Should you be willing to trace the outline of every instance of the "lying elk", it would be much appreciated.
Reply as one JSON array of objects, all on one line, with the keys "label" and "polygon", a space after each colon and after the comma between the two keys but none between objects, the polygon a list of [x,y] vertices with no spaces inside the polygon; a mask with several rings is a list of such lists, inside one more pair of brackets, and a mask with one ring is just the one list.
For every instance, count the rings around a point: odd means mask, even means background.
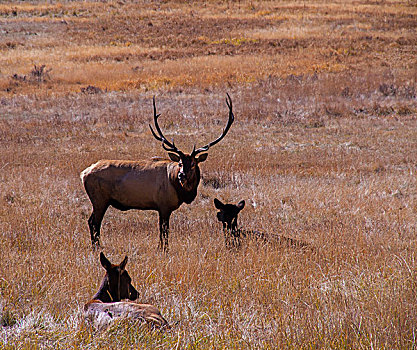
[{"label": "lying elk", "polygon": [[205,161],[208,155],[207,151],[225,137],[234,120],[231,97],[227,94],[226,103],[229,109],[229,115],[228,122],[220,137],[204,146],[194,150],[189,154],[184,153],[175,146],[174,141],[170,142],[164,136],[158,124],[158,117],[161,115],[156,113],[155,98],[153,98],[154,121],[156,133],[150,124],[149,126],[153,136],[162,143],[162,147],[166,150],[171,161],[158,159],[139,161],[109,160],[102,160],[90,166],[80,174],[86,191],[92,203],[93,211],[88,221],[93,247],[99,244],[101,222],[108,207],[112,206],[122,211],[131,209],[150,210],[156,210],[159,214],[159,224],[160,238],[159,247],[164,251],[168,251],[169,218],[172,212],[180,207],[183,202],[190,204],[195,198],[197,194],[197,188],[200,181],[200,170],[198,164]]},{"label": "lying elk", "polygon": [[[100,253],[100,261],[106,272],[98,292],[93,297],[84,307],[85,318],[98,328],[104,328],[117,318],[129,318],[145,322],[153,327],[164,328],[169,327],[167,322],[156,307],[148,304],[138,304],[131,301],[138,299],[138,293],[131,283],[131,278],[125,268],[128,260],[127,255],[119,265],[114,265],[107,259],[103,253]],[[120,301],[123,299],[129,299],[130,301]]]},{"label": "lying elk", "polygon": [[216,198],[214,200],[215,207],[220,211],[217,214],[217,218],[223,225],[223,230],[225,238],[225,243],[227,248],[239,248],[240,246],[242,237],[248,237],[270,243],[289,247],[291,246],[303,248],[308,247],[308,244],[291,238],[279,235],[265,233],[254,230],[245,230],[237,227],[237,218],[239,213],[245,206],[245,201],[243,200],[236,205],[232,204],[225,204]]}]

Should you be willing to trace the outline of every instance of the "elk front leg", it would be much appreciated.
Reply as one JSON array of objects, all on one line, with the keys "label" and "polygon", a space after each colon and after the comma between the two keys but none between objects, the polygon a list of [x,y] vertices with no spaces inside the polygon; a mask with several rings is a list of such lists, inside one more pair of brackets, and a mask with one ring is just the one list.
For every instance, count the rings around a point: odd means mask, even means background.
[{"label": "elk front leg", "polygon": [[164,253],[168,252],[168,246],[169,226],[169,219],[170,215],[164,215],[160,214],[159,219],[160,238],[159,249],[161,249]]},{"label": "elk front leg", "polygon": [[100,231],[102,220],[107,209],[107,205],[102,207],[93,207],[93,211],[89,219],[88,220],[89,229],[90,229],[91,240],[93,248],[95,248],[99,247]]},{"label": "elk front leg", "polygon": [[[94,213],[92,213],[88,220],[88,223],[91,237],[91,241],[93,248],[99,245],[99,234],[100,228],[97,227],[95,223]],[[96,237],[97,235],[97,239]]]}]

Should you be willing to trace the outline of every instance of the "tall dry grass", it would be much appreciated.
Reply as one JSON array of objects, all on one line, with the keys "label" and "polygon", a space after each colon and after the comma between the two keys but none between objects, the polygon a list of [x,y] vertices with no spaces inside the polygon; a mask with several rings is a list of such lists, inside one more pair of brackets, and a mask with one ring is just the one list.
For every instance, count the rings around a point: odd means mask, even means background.
[{"label": "tall dry grass", "polygon": [[[0,119],[0,347],[8,349],[45,348],[156,348],[177,349],[362,348],[413,349],[416,345],[416,249],[417,177],[416,71],[413,63],[414,6],[399,1],[370,4],[243,2],[198,2],[189,8],[180,2],[125,4],[86,2],[0,4],[1,20],[9,32],[2,37]],[[155,93],[164,131],[186,152],[217,137],[227,118],[225,91],[231,93],[237,118],[226,138],[210,150],[208,159],[202,166],[202,179],[196,201],[173,212],[169,255],[159,253],[156,212],[120,212],[110,208],[103,221],[102,248],[112,262],[129,255],[128,270],[140,294],[140,301],[155,304],[172,325],[172,329],[159,334],[131,321],[117,322],[105,332],[97,332],[82,320],[82,307],[96,291],[104,271],[91,245],[86,221],[92,209],[79,179],[80,171],[100,158],[141,159],[165,153],[147,129],[152,116],[151,98]],[[248,240],[238,253],[226,250],[213,203],[215,196],[228,203],[246,199],[247,205],[240,215],[240,226],[282,234],[309,242],[314,250],[278,249]],[[209,30],[204,33],[185,31],[182,15],[203,21]],[[42,82],[29,80],[33,62],[53,69]],[[73,44],[91,51],[76,61],[65,55]],[[161,43],[149,39],[151,34],[162,40],[170,31],[184,34]],[[119,43],[107,44],[117,33],[133,44],[123,46]],[[147,26],[138,34],[131,16],[136,16]],[[232,21],[235,32],[229,36],[227,20]],[[280,50],[265,49],[273,44],[280,44]],[[108,26],[106,30],[94,25],[99,22]],[[309,29],[302,29],[305,23],[315,24]],[[139,53],[157,56],[143,58]],[[101,89],[83,89],[90,85]],[[28,35],[36,29],[39,35]]]}]

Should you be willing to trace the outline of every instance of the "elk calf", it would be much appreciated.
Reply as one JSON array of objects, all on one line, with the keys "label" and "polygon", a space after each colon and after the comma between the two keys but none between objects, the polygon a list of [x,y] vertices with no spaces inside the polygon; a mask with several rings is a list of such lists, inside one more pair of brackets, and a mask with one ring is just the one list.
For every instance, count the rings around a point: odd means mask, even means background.
[{"label": "elk calf", "polygon": [[[103,329],[108,327],[116,318],[129,318],[145,322],[152,327],[165,328],[169,327],[168,323],[163,317],[157,308],[148,304],[139,304],[131,302],[138,298],[138,293],[131,283],[131,278],[125,268],[128,259],[127,255],[120,264],[116,265],[110,263],[103,253],[100,253],[100,262],[105,269],[106,273],[101,283],[99,290],[93,297],[84,307],[84,315],[87,321],[98,329]],[[130,301],[121,301],[123,299],[129,299]]]},{"label": "elk calf", "polygon": [[154,119],[155,130],[150,126],[152,134],[162,145],[167,152],[171,161],[158,159],[141,161],[101,160],[82,171],[81,178],[88,196],[93,206],[93,210],[88,222],[93,247],[99,244],[101,222],[108,207],[111,206],[122,211],[133,209],[146,210],[156,210],[159,214],[159,224],[160,238],[159,247],[164,251],[168,250],[169,221],[171,213],[180,207],[182,203],[190,204],[195,199],[200,179],[199,163],[204,162],[208,155],[207,151],[221,140],[226,135],[234,120],[231,97],[227,95],[226,103],[229,109],[229,116],[227,124],[220,137],[206,145],[197,149],[194,147],[191,154],[185,154],[176,147],[173,141],[169,142],[163,134],[158,124],[158,117],[161,115],[156,112],[155,98],[153,99]]},{"label": "elk calf", "polygon": [[265,233],[254,230],[248,230],[237,228],[237,218],[240,211],[245,207],[245,200],[240,201],[237,205],[231,204],[225,204],[216,198],[214,200],[215,207],[220,211],[217,214],[217,218],[223,225],[223,229],[225,240],[225,244],[227,248],[240,248],[242,237],[254,238],[255,239],[274,244],[290,247],[298,247],[303,248],[308,247],[308,244],[291,238],[279,235]]}]

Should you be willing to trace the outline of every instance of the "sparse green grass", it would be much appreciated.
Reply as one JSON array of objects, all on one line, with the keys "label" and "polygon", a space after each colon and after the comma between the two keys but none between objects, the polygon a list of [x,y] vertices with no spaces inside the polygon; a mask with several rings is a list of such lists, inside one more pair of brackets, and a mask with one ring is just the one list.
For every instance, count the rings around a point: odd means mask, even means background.
[{"label": "sparse green grass", "polygon": [[[0,301],[0,349],[54,348],[123,349],[271,349],[282,348],[371,349],[412,349],[416,347],[417,155],[417,119],[415,47],[416,9],[411,3],[396,1],[361,4],[314,2],[200,2],[131,3],[67,2],[56,4],[29,2],[0,3],[0,29],[9,31],[0,37]],[[173,327],[165,332],[153,332],[128,320],[99,333],[83,322],[82,307],[96,291],[103,273],[97,253],[91,250],[87,221],[91,208],[78,176],[81,170],[101,158],[141,159],[165,153],[147,129],[152,116],[151,96],[156,95],[161,125],[181,149],[188,151],[217,137],[227,118],[226,91],[232,96],[236,120],[225,139],[210,150],[208,160],[201,166],[203,178],[195,201],[178,209],[172,216],[169,255],[158,253],[157,213],[135,211],[123,213],[110,208],[103,221],[102,248],[113,262],[129,256],[128,270],[143,302],[155,304]],[[245,198],[247,205],[240,215],[241,226],[287,235],[310,243],[315,250],[277,249],[255,242],[247,242],[238,253],[226,250],[213,203],[215,197],[231,203]],[[48,77],[39,81],[10,78],[28,76],[35,66],[51,70]]]}]

